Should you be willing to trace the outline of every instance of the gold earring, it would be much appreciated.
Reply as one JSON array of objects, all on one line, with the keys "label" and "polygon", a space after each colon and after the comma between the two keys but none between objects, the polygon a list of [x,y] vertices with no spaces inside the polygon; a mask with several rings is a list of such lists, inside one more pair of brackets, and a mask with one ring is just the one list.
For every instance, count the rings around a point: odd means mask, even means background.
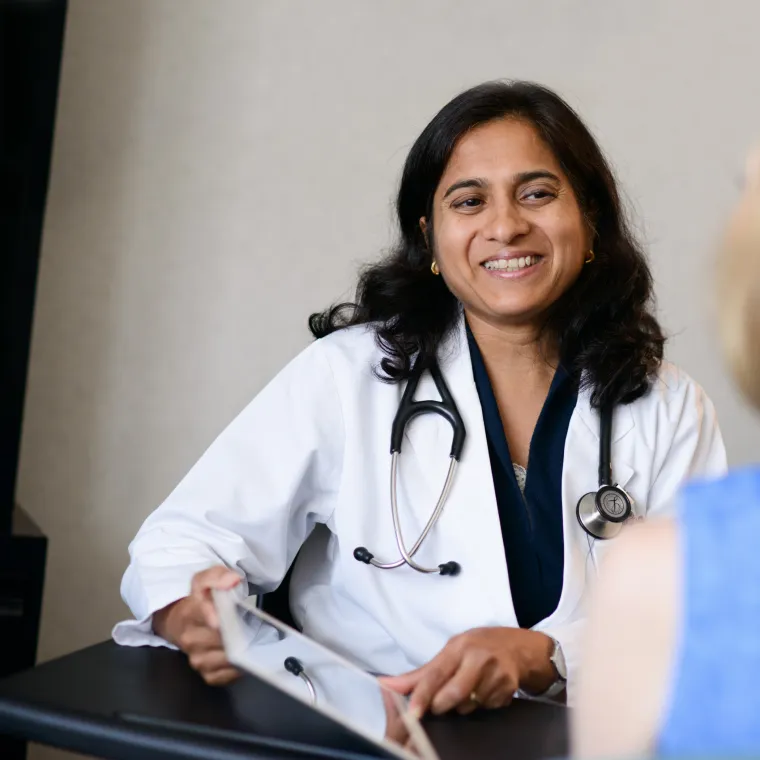
[{"label": "gold earring", "polygon": [[440,271],[438,266],[436,260],[433,260],[430,268],[432,273],[435,275],[439,275]]},{"label": "gold earring", "polygon": [[592,263],[595,259],[595,254],[593,250],[590,250],[586,259],[584,263],[588,264]]}]

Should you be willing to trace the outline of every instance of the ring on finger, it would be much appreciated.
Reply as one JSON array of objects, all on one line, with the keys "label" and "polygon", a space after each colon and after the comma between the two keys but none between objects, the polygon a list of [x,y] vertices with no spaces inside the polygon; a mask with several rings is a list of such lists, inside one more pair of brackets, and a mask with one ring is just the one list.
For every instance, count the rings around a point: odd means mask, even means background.
[{"label": "ring on finger", "polygon": [[472,691],[470,694],[469,698],[471,702],[477,705],[480,705],[481,703],[476,692]]}]

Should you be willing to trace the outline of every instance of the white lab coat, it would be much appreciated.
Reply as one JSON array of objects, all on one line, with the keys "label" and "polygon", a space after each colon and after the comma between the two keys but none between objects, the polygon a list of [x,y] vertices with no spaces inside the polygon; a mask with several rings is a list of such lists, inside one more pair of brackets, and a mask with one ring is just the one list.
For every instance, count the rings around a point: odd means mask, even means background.
[{"label": "white lab coat", "polygon": [[[438,361],[465,423],[468,438],[443,515],[414,559],[430,567],[452,559],[462,566],[459,576],[423,575],[407,567],[384,571],[354,560],[353,549],[364,545],[382,561],[397,560],[389,494],[391,426],[404,386],[382,382],[373,372],[382,356],[369,327],[344,329],[310,345],[277,375],[217,439],[169,497],[144,523],[130,547],[131,562],[122,582],[122,595],[137,620],[117,624],[113,638],[122,645],[165,645],[151,630],[151,613],[188,594],[193,574],[220,562],[239,572],[261,593],[276,588],[302,544],[291,587],[292,612],[305,633],[371,671],[395,675],[427,663],[455,634],[480,626],[516,626],[481,407],[474,381],[463,321],[442,348]],[[633,496],[636,518],[668,514],[680,484],[692,476],[718,476],[726,470],[725,451],[712,403],[698,385],[672,365],[664,364],[649,395],[614,412],[612,453],[613,479]],[[587,394],[581,391],[567,432],[562,483],[564,539],[564,578],[557,610],[535,627],[561,642],[572,684],[577,665],[587,592],[604,543],[591,541],[577,523],[575,511],[580,496],[597,488],[599,423]],[[415,541],[438,499],[449,462],[451,427],[437,415],[423,415],[408,426],[400,461],[398,491],[403,534],[408,545]],[[416,398],[438,398],[428,373],[421,379]]]}]

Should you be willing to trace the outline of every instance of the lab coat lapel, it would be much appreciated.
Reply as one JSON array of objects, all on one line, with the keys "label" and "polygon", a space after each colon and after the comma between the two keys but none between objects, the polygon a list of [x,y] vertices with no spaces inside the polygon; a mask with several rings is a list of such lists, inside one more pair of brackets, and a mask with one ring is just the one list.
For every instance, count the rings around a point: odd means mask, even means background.
[{"label": "lab coat lapel", "polygon": [[[430,547],[437,555],[426,554],[425,559],[436,562],[455,560],[461,564],[462,571],[456,582],[457,608],[462,630],[477,625],[516,625],[516,618],[512,604],[505,555],[481,406],[474,380],[463,317],[439,351],[439,366],[465,424],[466,434],[464,449],[441,519],[431,534]],[[452,429],[449,423],[437,415],[428,414],[417,418],[408,426],[405,438],[425,489],[416,489],[410,479],[405,481],[409,499],[415,489],[419,505],[415,505],[418,524],[424,526],[441,492],[449,465]],[[416,399],[440,398],[429,372],[424,374],[417,389]],[[399,466],[402,473],[405,462]],[[487,620],[482,619],[486,609]]]},{"label": "lab coat lapel", "polygon": [[[467,435],[462,459],[441,519],[420,552],[420,561],[433,564],[454,559],[462,564],[462,575],[451,585],[457,596],[455,615],[461,630],[477,625],[517,625],[510,589],[500,521],[495,496],[487,442],[480,403],[473,377],[464,324],[463,319],[441,349],[439,356],[440,367],[465,424]],[[598,489],[599,415],[591,406],[589,393],[581,390],[568,430],[565,446],[562,483],[564,548],[565,556],[562,594],[557,609],[539,628],[560,623],[576,611],[593,566],[591,559],[593,543],[577,523],[576,506],[583,494]],[[438,415],[424,415],[412,421],[405,434],[405,456],[400,464],[399,490],[403,523],[414,518],[404,533],[412,541],[425,524],[440,494],[447,473],[452,434],[450,425]],[[612,468],[615,482],[624,489],[635,472],[623,453],[631,447],[619,445],[636,430],[630,406],[617,406],[613,416]],[[427,372],[419,384],[416,399],[439,398],[432,379]],[[488,610],[487,620],[483,619],[483,609]]]},{"label": "lab coat lapel", "polygon": [[[634,416],[630,405],[616,405],[613,414],[612,441],[612,458],[613,482],[624,489],[634,472],[633,466],[621,457],[620,446],[615,445],[634,432],[635,426]],[[590,392],[583,390],[579,395],[575,413],[579,421],[591,435],[584,438],[589,445],[594,447],[595,459],[597,467],[589,469],[587,464],[584,469],[588,469],[594,479],[595,489],[598,485],[598,471],[600,424],[599,412],[591,406]],[[567,445],[566,447],[566,464],[567,462]]]},{"label": "lab coat lapel", "polygon": [[[578,523],[576,512],[578,502],[584,494],[598,490],[599,434],[599,414],[591,405],[589,392],[583,390],[578,393],[578,399],[568,430],[565,446],[562,484],[564,549],[565,555],[563,589],[557,609],[540,627],[547,625],[561,624],[564,619],[573,614],[581,600],[584,589],[594,571],[594,563],[592,557],[595,541],[588,536]],[[618,405],[613,413],[612,451],[613,481],[624,490],[634,473],[632,465],[621,456],[620,442],[632,435],[636,427],[630,406]]]}]

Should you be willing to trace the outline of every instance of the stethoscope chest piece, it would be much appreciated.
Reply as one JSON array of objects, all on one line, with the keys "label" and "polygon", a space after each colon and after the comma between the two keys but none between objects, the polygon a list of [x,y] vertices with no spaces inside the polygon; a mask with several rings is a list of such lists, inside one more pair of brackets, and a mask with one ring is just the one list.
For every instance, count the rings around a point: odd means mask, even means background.
[{"label": "stethoscope chest piece", "polygon": [[632,515],[632,504],[630,496],[621,488],[615,485],[603,485],[596,491],[587,493],[579,500],[576,511],[578,521],[585,531],[593,537],[600,540],[606,540],[616,537],[622,529],[623,523]]}]

